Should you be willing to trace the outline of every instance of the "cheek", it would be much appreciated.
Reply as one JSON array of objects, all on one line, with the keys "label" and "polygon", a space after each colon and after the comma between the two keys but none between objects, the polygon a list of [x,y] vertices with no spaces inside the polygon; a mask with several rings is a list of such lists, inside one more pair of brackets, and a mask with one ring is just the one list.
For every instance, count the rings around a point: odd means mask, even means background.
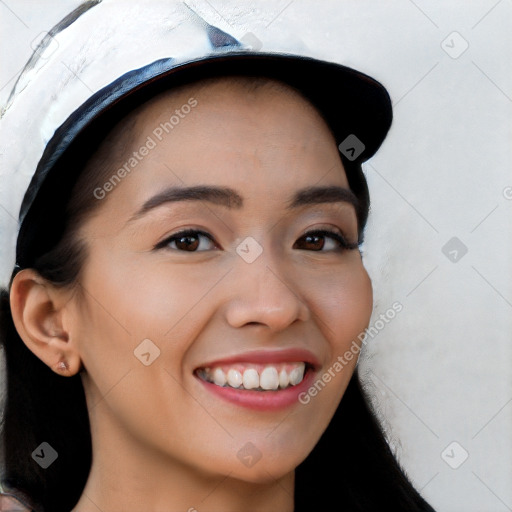
[{"label": "cheek", "polygon": [[[76,311],[80,349],[86,372],[84,381],[91,417],[102,424],[112,422],[121,424],[134,438],[179,452],[184,425],[183,418],[188,416],[197,417],[212,428],[203,410],[183,390],[179,373],[183,368],[183,362],[191,337],[189,317],[195,314],[194,306],[213,284],[203,280],[190,287],[191,277],[178,270],[163,277],[163,272],[141,272],[142,265],[128,263],[112,257],[93,261],[83,276],[84,300]],[[176,435],[169,439],[170,430]],[[152,425],[147,424],[151,416]]]},{"label": "cheek", "polygon": [[155,336],[160,339],[166,336],[192,310],[194,306],[212,287],[218,279],[217,274],[210,272],[191,272],[183,265],[156,260],[148,265],[148,254],[124,254],[119,250],[114,258],[112,252],[96,250],[95,260],[90,262],[90,267],[84,277],[85,286],[98,300],[107,315],[114,317],[118,326],[127,331],[135,338]]},{"label": "cheek", "polygon": [[347,277],[343,290],[338,302],[338,313],[340,317],[339,323],[344,323],[337,326],[340,336],[340,340],[346,341],[348,337],[350,341],[358,339],[359,335],[367,328],[373,309],[373,293],[371,281],[362,264],[355,273]]},{"label": "cheek", "polygon": [[158,364],[165,364],[176,376],[183,371],[183,362],[190,345],[202,328],[201,314],[210,301],[204,299],[219,280],[219,273],[210,271],[187,272],[182,265],[173,264],[167,265],[161,261],[153,265],[142,264],[136,256],[124,259],[120,252],[113,256],[114,251],[97,251],[83,273],[83,287],[85,291],[85,307],[79,311],[82,352],[85,366],[101,384],[108,389],[111,380],[118,378],[126,368],[141,366],[134,353],[143,341],[149,339],[162,354]]},{"label": "cheek", "polygon": [[313,385],[304,397],[302,403],[309,404],[311,415],[318,418],[319,423],[325,422],[324,428],[338,405],[353,374],[360,352],[364,332],[369,323],[373,308],[373,293],[371,281],[360,259],[350,266],[350,270],[334,273],[329,281],[324,281],[325,287],[322,293],[317,296],[315,316],[319,319],[317,323],[327,342],[327,357]]},{"label": "cheek", "polygon": [[368,325],[373,308],[373,293],[371,281],[363,265],[359,262],[346,268],[343,272],[332,273],[329,279],[323,281],[324,289],[319,289],[315,302],[316,315],[320,318],[319,328],[323,330],[325,338],[329,341],[331,352],[331,357],[335,358],[340,355],[351,345],[353,340],[357,340],[360,345],[358,337]]}]

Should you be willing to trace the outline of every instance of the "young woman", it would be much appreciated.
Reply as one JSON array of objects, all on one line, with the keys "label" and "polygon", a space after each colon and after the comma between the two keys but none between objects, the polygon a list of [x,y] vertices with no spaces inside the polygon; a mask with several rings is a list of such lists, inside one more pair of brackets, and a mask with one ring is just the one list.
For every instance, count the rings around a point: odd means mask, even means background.
[{"label": "young woman", "polygon": [[[70,109],[36,160],[21,208],[15,266],[8,289],[2,293],[2,342],[5,353],[7,388],[3,423],[4,487],[34,510],[55,512],[186,511],[431,511],[393,457],[360,383],[356,368],[360,345],[372,311],[372,287],[359,252],[369,208],[368,190],[360,164],[376,152],[392,123],[389,98],[381,83],[343,66],[295,56],[243,50],[233,37],[202,23],[200,41],[208,40],[212,48],[191,58],[153,61],[128,73],[119,73],[116,52],[105,50],[112,62],[112,79],[84,102]],[[110,13],[105,6],[83,9],[61,25],[60,51],[66,51],[66,30],[83,31]],[[157,13],[169,3],[146,4],[156,25],[169,23]],[[82,55],[83,83],[99,60]],[[199,33],[189,12],[175,23]],[[119,1],[109,7],[120,13]]]}]

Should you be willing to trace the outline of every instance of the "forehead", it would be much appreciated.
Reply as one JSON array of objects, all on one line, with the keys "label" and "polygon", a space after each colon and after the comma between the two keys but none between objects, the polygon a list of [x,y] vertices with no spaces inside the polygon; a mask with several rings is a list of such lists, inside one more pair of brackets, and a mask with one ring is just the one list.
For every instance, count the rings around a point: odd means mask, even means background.
[{"label": "forehead", "polygon": [[226,126],[230,120],[228,113],[234,112],[232,122],[238,124],[243,120],[248,127],[261,117],[257,110],[262,105],[274,103],[280,105],[279,111],[284,120],[293,117],[295,121],[299,117],[313,119],[323,125],[322,135],[331,132],[319,112],[306,97],[293,87],[283,82],[265,77],[228,76],[211,78],[178,87],[160,94],[132,113],[129,118],[135,118],[135,124],[139,127],[149,128],[144,124],[162,120],[169,121],[169,113],[175,113],[181,118],[173,120],[173,124],[181,121],[189,112],[187,105],[192,101],[196,102],[200,108],[195,109],[191,118],[196,121],[208,121],[207,115],[222,114],[223,120]]},{"label": "forehead", "polygon": [[237,77],[205,80],[162,93],[134,111],[116,127],[95,158],[98,166],[109,159],[111,171],[126,168],[125,177],[115,188],[112,207],[127,214],[151,196],[170,186],[219,185],[237,190],[251,204],[277,206],[292,195],[294,190],[319,183],[325,186],[334,185],[348,188],[348,183],[334,138],[328,126],[316,108],[299,93],[287,85],[274,80],[242,78]]},{"label": "forehead", "polygon": [[265,160],[265,165],[277,165],[281,159],[293,160],[304,157],[304,150],[309,149],[308,156],[314,155],[323,162],[316,162],[323,166],[340,161],[333,136],[327,124],[317,109],[295,89],[279,81],[258,77],[223,77],[194,83],[160,95],[149,102],[135,113],[131,137],[135,137],[136,146],[150,137],[155,139],[156,147],[149,159],[167,151],[167,157],[176,162],[192,158],[197,164],[221,154],[224,163],[228,157],[236,161],[242,153],[254,159]]},{"label": "forehead", "polygon": [[[200,146],[203,151],[225,150],[228,143],[234,151],[247,145],[247,138],[269,150],[281,143],[281,150],[285,146],[334,144],[334,138],[327,124],[317,109],[299,92],[285,83],[263,77],[221,77],[193,83],[159,95],[134,113],[134,129],[131,136],[138,134],[139,141],[149,136],[155,136],[159,145],[176,145],[180,142]],[[273,156],[279,156],[276,150]]]}]

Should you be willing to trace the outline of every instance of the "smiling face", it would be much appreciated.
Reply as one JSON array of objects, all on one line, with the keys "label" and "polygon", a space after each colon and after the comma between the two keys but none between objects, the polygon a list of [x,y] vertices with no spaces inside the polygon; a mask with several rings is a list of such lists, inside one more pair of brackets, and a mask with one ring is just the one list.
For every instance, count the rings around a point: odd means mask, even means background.
[{"label": "smiling face", "polygon": [[[88,255],[80,279],[81,297],[70,302],[69,331],[86,369],[82,374],[90,414],[94,454],[102,461],[136,458],[138,471],[145,467],[174,468],[193,476],[225,475],[248,482],[266,482],[289,475],[312,450],[337,408],[357,362],[352,358],[306,405],[297,400],[334,365],[368,324],[372,308],[372,288],[357,248],[358,225],[351,193],[334,138],[318,112],[298,94],[277,83],[254,87],[230,78],[194,85],[157,97],[131,115],[131,134],[118,127],[116,138],[128,144],[111,166],[117,177],[95,191],[100,205],[79,231],[88,245]],[[109,150],[105,145],[88,166],[95,166]]]}]

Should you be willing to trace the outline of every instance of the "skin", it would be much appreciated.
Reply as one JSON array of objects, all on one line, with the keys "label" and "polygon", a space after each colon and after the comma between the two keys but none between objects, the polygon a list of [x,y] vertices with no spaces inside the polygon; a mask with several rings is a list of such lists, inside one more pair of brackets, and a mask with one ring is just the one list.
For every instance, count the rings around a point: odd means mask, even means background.
[{"label": "skin", "polygon": [[[226,78],[206,86],[195,85],[157,98],[136,112],[130,151],[137,150],[160,122],[167,121],[174,110],[194,96],[198,105],[104,198],[80,228],[90,250],[77,287],[71,290],[56,288],[28,268],[16,275],[11,294],[14,323],[27,346],[45,363],[63,376],[80,372],[87,398],[93,446],[93,464],[86,487],[73,512],[119,512],[131,509],[154,511],[293,511],[294,468],[310,453],[338,406],[357,362],[355,357],[311,402],[276,411],[255,411],[233,405],[209,393],[192,372],[204,362],[258,349],[307,348],[321,361],[320,377],[369,324],[373,300],[371,283],[357,249],[343,250],[328,236],[311,246],[304,243],[303,232],[321,228],[340,229],[351,243],[357,240],[357,218],[350,203],[321,203],[289,211],[284,207],[297,189],[313,185],[349,186],[334,138],[318,112],[298,94],[282,88],[265,86],[251,92]],[[201,184],[227,185],[243,197],[243,207],[231,208],[203,201],[167,203],[132,221],[128,221],[147,199],[171,185],[197,185]],[[154,246],[185,227],[206,230],[215,241],[202,237],[196,252],[178,250],[176,242],[158,250]],[[264,248],[262,254],[250,265],[236,253],[237,246],[250,235]],[[143,339],[150,339],[160,350],[160,356],[146,367],[133,354]],[[261,459],[250,468],[241,463],[236,453],[249,441],[261,452]],[[56,364],[64,359],[70,369],[58,371]]]}]

